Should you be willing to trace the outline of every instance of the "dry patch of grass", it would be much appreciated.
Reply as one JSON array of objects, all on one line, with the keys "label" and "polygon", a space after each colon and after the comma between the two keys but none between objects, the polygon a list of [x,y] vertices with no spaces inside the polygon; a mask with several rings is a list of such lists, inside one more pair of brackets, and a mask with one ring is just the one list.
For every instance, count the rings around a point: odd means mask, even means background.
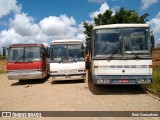
[{"label": "dry patch of grass", "polygon": [[152,60],[153,62],[152,63],[154,67],[158,67],[159,66],[160,68],[160,49],[153,49],[152,54]]},{"label": "dry patch of grass", "polygon": [[0,60],[0,74],[5,73],[7,72],[7,68],[6,67],[7,61],[5,60]]},{"label": "dry patch of grass", "polygon": [[144,85],[145,89],[146,89],[155,95],[159,97],[160,97],[160,49],[154,49],[152,52],[152,58],[153,72],[153,83],[150,85]]}]

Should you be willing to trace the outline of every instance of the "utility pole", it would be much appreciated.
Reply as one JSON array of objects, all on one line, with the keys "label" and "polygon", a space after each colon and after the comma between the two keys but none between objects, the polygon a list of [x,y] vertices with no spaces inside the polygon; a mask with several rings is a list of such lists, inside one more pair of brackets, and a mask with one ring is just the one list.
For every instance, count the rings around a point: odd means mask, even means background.
[{"label": "utility pole", "polygon": [[3,56],[5,59],[6,55],[6,47],[3,47]]}]

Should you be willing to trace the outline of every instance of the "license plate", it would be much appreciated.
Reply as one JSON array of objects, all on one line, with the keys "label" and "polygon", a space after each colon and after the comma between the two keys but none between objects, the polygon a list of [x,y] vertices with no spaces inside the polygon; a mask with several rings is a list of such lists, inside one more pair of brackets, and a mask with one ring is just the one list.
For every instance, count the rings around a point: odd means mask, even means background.
[{"label": "license plate", "polygon": [[117,81],[120,83],[128,83],[128,80],[124,79],[122,79]]},{"label": "license plate", "polygon": [[66,78],[71,78],[71,76],[66,76]]},{"label": "license plate", "polygon": [[21,77],[25,78],[26,77],[28,76],[26,75],[21,75]]}]

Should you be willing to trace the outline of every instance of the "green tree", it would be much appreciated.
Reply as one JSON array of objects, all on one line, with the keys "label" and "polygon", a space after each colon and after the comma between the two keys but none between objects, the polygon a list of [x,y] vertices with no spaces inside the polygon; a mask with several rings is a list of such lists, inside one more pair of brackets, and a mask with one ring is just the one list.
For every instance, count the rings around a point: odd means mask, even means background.
[{"label": "green tree", "polygon": [[103,25],[111,24],[126,23],[145,23],[147,21],[147,17],[150,15],[146,13],[144,15],[140,16],[138,14],[135,10],[126,10],[125,8],[121,8],[121,9],[114,14],[113,14],[112,10],[106,10],[103,14],[99,14],[98,16],[94,18],[94,25],[90,24],[86,22],[83,23],[85,29],[84,33],[85,33],[87,37],[91,37],[92,30],[95,24],[96,26]]},{"label": "green tree", "polygon": [[83,24],[85,29],[84,33],[89,37],[91,37],[92,29],[93,29],[93,25],[85,22]]}]

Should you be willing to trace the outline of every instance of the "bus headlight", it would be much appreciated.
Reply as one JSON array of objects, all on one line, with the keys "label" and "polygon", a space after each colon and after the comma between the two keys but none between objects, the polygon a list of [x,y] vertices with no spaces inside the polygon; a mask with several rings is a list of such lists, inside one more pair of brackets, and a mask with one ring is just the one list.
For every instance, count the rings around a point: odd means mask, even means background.
[{"label": "bus headlight", "polygon": [[58,71],[52,71],[49,73],[58,73]]},{"label": "bus headlight", "polygon": [[138,82],[139,84],[144,83],[144,79],[139,79]]},{"label": "bus headlight", "polygon": [[139,79],[138,82],[139,84],[146,83],[151,83],[151,80],[149,79]]},{"label": "bus headlight", "polygon": [[105,79],[104,82],[105,84],[109,84],[110,83],[109,79]]},{"label": "bus headlight", "polygon": [[151,80],[149,79],[145,79],[145,83],[151,83]]},{"label": "bus headlight", "polygon": [[109,79],[106,79],[102,80],[97,80],[97,84],[109,84],[110,83]]},{"label": "bus headlight", "polygon": [[102,84],[103,82],[103,80],[97,80],[98,85],[99,84]]},{"label": "bus headlight", "polygon": [[86,70],[84,69],[79,69],[78,72],[86,72]]}]

